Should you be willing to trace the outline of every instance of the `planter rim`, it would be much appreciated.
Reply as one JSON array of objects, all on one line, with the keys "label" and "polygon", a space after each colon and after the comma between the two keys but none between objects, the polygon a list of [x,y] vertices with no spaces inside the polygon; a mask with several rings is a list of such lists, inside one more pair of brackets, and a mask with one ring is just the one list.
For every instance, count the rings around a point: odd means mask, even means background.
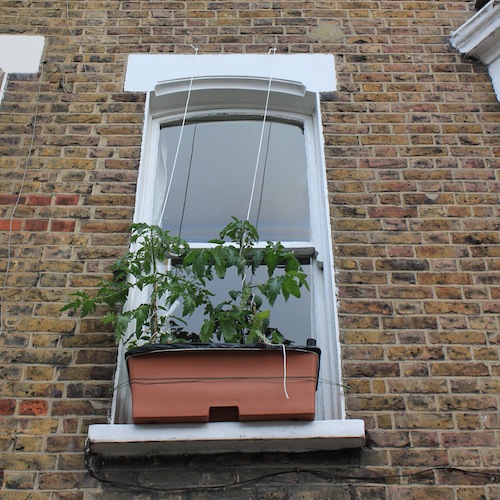
[{"label": "planter rim", "polygon": [[[217,343],[213,342],[207,343],[194,342],[190,343],[158,344],[150,344],[134,348],[125,353],[125,360],[132,356],[143,355],[168,351],[193,350],[206,351],[210,350],[225,351],[253,351],[282,350],[284,345],[270,345],[261,343],[248,345],[229,343]],[[286,351],[309,352],[316,353],[319,357],[321,354],[321,349],[316,346],[285,346]]]}]

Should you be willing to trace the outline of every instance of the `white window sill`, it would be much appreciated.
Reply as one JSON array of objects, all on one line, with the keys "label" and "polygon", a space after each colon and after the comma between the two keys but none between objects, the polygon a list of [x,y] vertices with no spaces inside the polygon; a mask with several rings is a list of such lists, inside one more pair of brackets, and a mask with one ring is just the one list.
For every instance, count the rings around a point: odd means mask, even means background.
[{"label": "white window sill", "polygon": [[131,424],[94,424],[89,427],[87,452],[91,455],[95,454],[107,457],[130,456],[177,455],[228,453],[235,452],[242,453],[265,452],[300,452],[357,448],[363,446],[365,438],[364,420],[319,420],[307,422],[217,422],[202,424],[137,425]]}]

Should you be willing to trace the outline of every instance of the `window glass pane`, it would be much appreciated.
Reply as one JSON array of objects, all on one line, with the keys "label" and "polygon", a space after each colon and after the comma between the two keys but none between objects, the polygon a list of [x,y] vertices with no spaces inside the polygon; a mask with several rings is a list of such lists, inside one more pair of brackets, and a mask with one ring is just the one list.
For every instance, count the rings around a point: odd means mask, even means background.
[{"label": "window glass pane", "polygon": [[[272,309],[269,327],[278,329],[285,338],[297,345],[304,345],[306,341],[311,336],[311,292],[306,288],[302,286],[300,299],[291,296],[287,302],[280,295],[271,309],[265,299],[261,310]],[[227,291],[239,289],[241,279],[234,269],[223,280],[216,278],[208,283],[208,288],[214,295],[212,303],[216,305],[226,300],[231,300]],[[184,329],[189,333],[198,333],[204,320],[203,311],[200,309],[187,319],[187,325]],[[263,283],[267,278],[267,268],[263,266],[258,268],[253,279],[253,283]],[[301,264],[304,271],[308,276],[310,272],[310,264]],[[173,314],[179,313],[182,307],[179,307]]]},{"label": "window glass pane", "polygon": [[[180,124],[161,128],[157,180],[155,188],[155,214],[161,225],[191,242],[204,242],[217,236],[219,231],[230,221],[231,216],[246,219],[252,191],[262,129],[262,119],[234,119],[198,122],[185,125],[174,170],[172,174],[181,128]],[[249,220],[258,227],[260,238],[285,241],[309,240],[309,208],[307,187],[305,141],[302,127],[296,124],[273,121],[266,121]],[[172,176],[170,189],[167,184]]]}]

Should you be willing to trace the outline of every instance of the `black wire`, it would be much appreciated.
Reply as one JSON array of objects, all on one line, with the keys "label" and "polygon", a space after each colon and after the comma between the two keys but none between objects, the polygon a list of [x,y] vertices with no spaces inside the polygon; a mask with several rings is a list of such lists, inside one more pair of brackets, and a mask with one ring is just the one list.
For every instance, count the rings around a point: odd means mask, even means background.
[{"label": "black wire", "polygon": [[188,168],[188,177],[187,177],[185,190],[183,203],[180,222],[179,229],[179,237],[181,237],[182,230],[186,209],[188,193],[190,179],[191,177],[193,159],[197,128],[198,124],[195,122],[193,133],[190,156]]},{"label": "black wire", "polygon": [[391,479],[413,478],[437,471],[459,472],[466,475],[476,475],[489,477],[491,482],[500,477],[500,474],[488,472],[476,471],[468,470],[456,467],[440,466],[442,467],[434,467],[411,473],[389,474],[376,477],[372,476],[357,476],[331,473],[315,469],[309,469],[297,468],[260,475],[243,481],[212,485],[205,485],[187,486],[171,488],[148,486],[149,487],[99,477],[94,470],[89,467],[89,474],[100,482],[116,486],[142,490],[169,492],[182,492],[205,491],[236,488],[250,484],[255,484],[265,479],[278,476],[297,473],[304,473],[330,480],[328,481],[339,480],[367,482],[377,483]]},{"label": "black wire", "polygon": [[264,188],[267,169],[268,160],[270,144],[271,130],[273,123],[272,121],[269,122],[267,142],[265,155],[261,186],[260,191],[259,201],[257,209],[256,220],[255,226],[257,229],[259,225],[262,206]]}]

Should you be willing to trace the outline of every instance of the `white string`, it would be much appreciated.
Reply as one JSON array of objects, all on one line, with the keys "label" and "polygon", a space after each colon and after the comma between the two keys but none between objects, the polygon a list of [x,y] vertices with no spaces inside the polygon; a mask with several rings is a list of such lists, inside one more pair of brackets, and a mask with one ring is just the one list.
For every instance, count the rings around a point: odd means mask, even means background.
[{"label": "white string", "polygon": [[36,127],[38,115],[39,100],[40,96],[43,77],[43,62],[40,67],[40,75],[35,104],[34,116],[32,124],[32,133],[28,153],[25,162],[23,174],[17,197],[9,220],[9,225],[7,241],[7,258],[5,274],[0,303],[0,334],[3,333],[3,316],[5,293],[11,261],[11,241],[14,216],[20,202],[27,175],[28,166],[32,155],[36,131]]},{"label": "white string", "polygon": [[[274,65],[276,52],[276,47],[274,47],[269,50],[269,54],[273,53],[270,73],[263,118],[260,137],[259,144],[255,166],[251,192],[248,207],[246,219],[248,221],[250,220],[250,216],[256,184],[258,171],[258,165],[259,165],[262,148],[264,134],[267,117],[270,94],[274,69]],[[246,282],[246,273],[244,270],[242,281],[242,286],[244,286]],[[252,304],[253,302],[253,294],[252,296]]]},{"label": "white string", "polygon": [[286,399],[290,399],[287,391],[287,365],[286,352],[286,348],[284,344],[281,344],[282,348],[283,356],[283,388]]},{"label": "white string", "polygon": [[166,208],[167,203],[169,196],[176,167],[185,124],[187,117],[188,110],[191,94],[195,71],[196,62],[196,58],[199,50],[197,46],[190,45],[195,52],[194,56],[193,63],[187,97],[178,141],[175,155],[173,163],[172,170],[169,181],[163,204],[160,213],[159,224],[161,225]]},{"label": "white string", "polygon": [[75,33],[72,30],[70,26],[69,6],[69,0],[66,0],[66,14],[67,28],[71,36],[75,37]]},{"label": "white string", "polygon": [[259,165],[262,147],[265,127],[267,117],[269,101],[275,61],[276,47],[274,47],[269,50],[269,54],[273,53],[271,68],[266,99],[263,119],[260,138],[253,180],[250,198],[248,208],[246,220],[250,220],[250,214],[253,202],[253,200],[256,184],[258,169],[258,165]]}]

